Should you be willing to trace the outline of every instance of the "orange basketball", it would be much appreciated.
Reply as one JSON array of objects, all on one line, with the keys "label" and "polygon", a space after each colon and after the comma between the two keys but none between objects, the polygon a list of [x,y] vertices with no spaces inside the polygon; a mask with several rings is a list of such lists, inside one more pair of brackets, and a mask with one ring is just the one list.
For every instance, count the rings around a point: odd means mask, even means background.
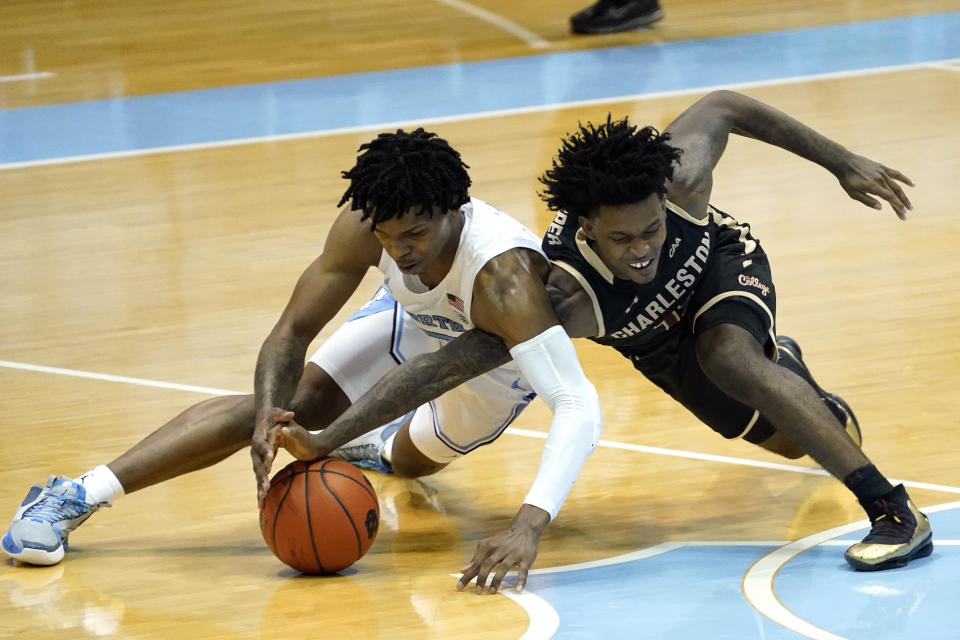
[{"label": "orange basketball", "polygon": [[379,503],[373,488],[359,469],[344,461],[325,458],[310,462],[294,461],[274,475],[260,514],[261,532],[268,546],[279,559],[293,568],[305,573],[326,574],[337,572],[353,564],[368,551],[376,536],[379,523]]}]

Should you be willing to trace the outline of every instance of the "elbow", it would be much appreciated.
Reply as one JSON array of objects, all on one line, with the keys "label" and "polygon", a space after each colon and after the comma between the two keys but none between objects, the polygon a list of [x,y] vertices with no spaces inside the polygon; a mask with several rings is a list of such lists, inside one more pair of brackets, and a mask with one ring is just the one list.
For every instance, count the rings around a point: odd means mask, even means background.
[{"label": "elbow", "polygon": [[584,385],[575,390],[567,390],[556,397],[552,407],[555,416],[564,416],[569,417],[571,423],[577,425],[575,432],[579,435],[578,439],[585,445],[589,439],[589,447],[591,451],[595,448],[600,438],[603,427],[603,421],[599,398],[595,387],[586,380]]},{"label": "elbow", "polygon": [[716,108],[729,108],[734,105],[743,98],[742,94],[726,89],[713,90],[701,100],[709,106]]}]

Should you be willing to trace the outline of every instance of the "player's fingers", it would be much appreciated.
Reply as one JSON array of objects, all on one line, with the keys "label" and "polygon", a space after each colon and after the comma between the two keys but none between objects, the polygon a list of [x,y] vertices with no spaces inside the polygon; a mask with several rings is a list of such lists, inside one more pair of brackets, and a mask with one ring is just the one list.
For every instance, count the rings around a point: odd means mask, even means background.
[{"label": "player's fingers", "polygon": [[529,567],[520,566],[518,570],[518,579],[516,587],[516,592],[521,593],[524,591],[528,575]]},{"label": "player's fingers", "polygon": [[462,576],[458,582],[457,589],[461,590],[466,587],[477,574],[479,570],[480,564],[486,555],[486,551],[485,542],[480,542],[477,547],[469,565],[461,571]]},{"label": "player's fingers", "polygon": [[887,178],[886,182],[888,187],[895,195],[902,207],[906,210],[911,210],[913,207],[905,193],[897,182],[891,178]]},{"label": "player's fingers", "polygon": [[489,572],[499,563],[489,558],[481,564],[480,569],[477,575],[476,593],[482,594],[486,585]]},{"label": "player's fingers", "polygon": [[894,169],[883,167],[889,176],[912,187],[915,185],[911,179],[902,173]]},{"label": "player's fingers", "polygon": [[902,220],[906,220],[906,210],[904,206],[893,191],[892,191],[884,185],[877,188],[876,194],[888,202],[895,212],[898,217]]},{"label": "player's fingers", "polygon": [[880,203],[875,199],[869,196],[865,192],[850,190],[847,194],[852,198],[874,209],[881,209],[882,207]]},{"label": "player's fingers", "polygon": [[503,580],[509,571],[519,563],[503,560],[500,564],[490,583],[488,590],[489,593],[493,594],[497,593]]},{"label": "player's fingers", "polygon": [[461,571],[462,574],[457,584],[457,590],[462,591],[474,578],[477,575],[478,569],[477,565],[472,564]]}]

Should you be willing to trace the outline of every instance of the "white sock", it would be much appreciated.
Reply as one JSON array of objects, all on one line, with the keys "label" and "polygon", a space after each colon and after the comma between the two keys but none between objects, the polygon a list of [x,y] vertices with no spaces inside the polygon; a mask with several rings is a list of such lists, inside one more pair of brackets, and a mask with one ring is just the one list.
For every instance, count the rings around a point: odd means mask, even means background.
[{"label": "white sock", "polygon": [[392,463],[392,449],[395,437],[397,432],[393,433],[395,434],[390,435],[384,443],[384,445],[380,453],[381,457],[388,463]]},{"label": "white sock", "polygon": [[86,493],[86,503],[91,504],[96,504],[113,501],[125,495],[123,487],[112,471],[106,465],[99,465],[76,480],[85,486]]}]

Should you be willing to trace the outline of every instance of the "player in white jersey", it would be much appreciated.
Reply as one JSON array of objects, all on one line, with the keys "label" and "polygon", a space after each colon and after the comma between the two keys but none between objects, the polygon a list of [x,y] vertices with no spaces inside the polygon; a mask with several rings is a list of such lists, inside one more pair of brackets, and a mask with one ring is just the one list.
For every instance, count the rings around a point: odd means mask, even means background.
[{"label": "player in white jersey", "polygon": [[[542,254],[537,237],[515,220],[486,203],[473,198],[459,209],[463,217],[459,248],[445,277],[430,289],[416,276],[407,274],[385,250],[378,265],[385,282],[376,295],[317,350],[310,360],[329,374],[353,403],[390,369],[415,356],[434,351],[476,325],[472,322],[473,292],[478,274],[491,259],[518,248]],[[517,362],[510,362],[447,393],[409,415],[409,434],[416,450],[437,464],[446,464],[476,448],[495,440],[535,395]],[[420,476],[435,470],[433,464],[420,462],[415,469],[404,468],[404,458],[396,461],[403,475]],[[368,440],[375,443],[390,438],[406,420],[394,423]],[[367,466],[386,471],[393,464],[381,459],[379,445]],[[392,459],[391,446],[386,446],[386,456]]]},{"label": "player in white jersey", "polygon": [[[509,347],[513,362],[420,408],[393,425],[391,436],[376,449],[397,474],[414,477],[436,472],[457,457],[494,439],[537,393],[551,406],[553,418],[537,477],[509,530],[480,542],[474,560],[481,588],[491,574],[490,591],[496,591],[505,573],[514,566],[520,569],[520,587],[536,555],[540,535],[559,509],[600,434],[601,419],[596,391],[584,376],[571,343],[552,309],[545,284],[550,268],[535,236],[494,207],[468,197],[470,181],[460,155],[436,135],[420,130],[381,135],[361,147],[356,166],[343,174],[351,183],[340,204],[348,203],[332,225],[322,254],[304,271],[282,316],[260,349],[255,376],[255,395],[217,397],[191,407],[108,465],[101,465],[77,480],[57,476],[29,491],[2,540],[2,549],[10,556],[32,564],[54,564],[62,559],[68,534],[101,506],[128,493],[216,463],[249,444],[262,500],[281,429],[323,429],[387,371],[404,369],[403,360],[429,354],[473,327],[498,336]],[[305,366],[307,346],[350,297],[372,265],[384,271],[386,289],[330,339]]]}]

